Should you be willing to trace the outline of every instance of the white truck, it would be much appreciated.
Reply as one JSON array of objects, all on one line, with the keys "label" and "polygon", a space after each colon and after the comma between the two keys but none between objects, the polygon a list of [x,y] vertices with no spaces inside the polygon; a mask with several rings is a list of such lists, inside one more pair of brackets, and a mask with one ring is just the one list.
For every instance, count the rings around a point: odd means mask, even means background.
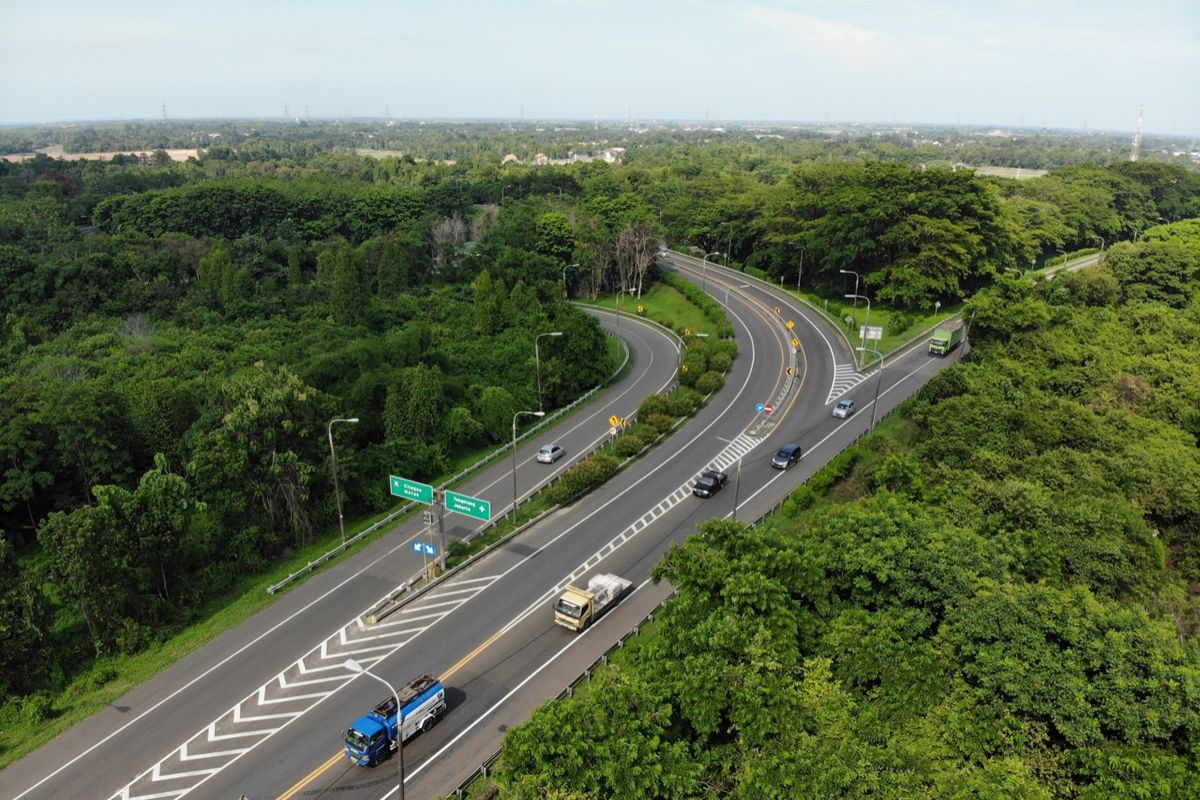
[{"label": "white truck", "polygon": [[613,574],[598,574],[589,580],[586,589],[570,585],[554,605],[554,618],[556,623],[574,631],[581,631],[617,601],[631,585],[630,581]]}]

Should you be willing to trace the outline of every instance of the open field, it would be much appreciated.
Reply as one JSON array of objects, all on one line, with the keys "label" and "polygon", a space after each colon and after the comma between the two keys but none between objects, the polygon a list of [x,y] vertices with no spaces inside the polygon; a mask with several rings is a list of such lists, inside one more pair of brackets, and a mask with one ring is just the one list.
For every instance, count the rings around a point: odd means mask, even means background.
[{"label": "open field", "polygon": [[1047,174],[1047,170],[994,166],[974,166],[976,167],[969,167],[979,174],[1018,179],[1028,179],[1038,177]]},{"label": "open field", "polygon": [[[0,155],[0,159],[16,162],[31,160],[39,154],[43,154],[53,158],[59,158],[67,160],[83,160],[106,161],[110,160],[117,155],[133,155],[145,160],[150,159],[155,151],[114,151],[79,153],[65,153],[62,147],[44,148],[37,153],[31,153]],[[192,147],[191,149],[168,149],[164,151],[172,160],[181,162],[193,157],[198,157],[201,151]]]}]

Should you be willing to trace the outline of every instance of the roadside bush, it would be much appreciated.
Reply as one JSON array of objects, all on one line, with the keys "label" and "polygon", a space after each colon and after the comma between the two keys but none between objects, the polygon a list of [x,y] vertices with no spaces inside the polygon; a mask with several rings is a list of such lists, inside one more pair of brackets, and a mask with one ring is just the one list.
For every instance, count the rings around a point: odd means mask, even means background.
[{"label": "roadside bush", "polygon": [[596,453],[567,470],[558,481],[547,489],[543,495],[550,504],[564,504],[577,498],[604,482],[617,472],[619,460],[616,456],[605,453]]},{"label": "roadside bush", "polygon": [[28,724],[35,725],[45,722],[53,716],[53,706],[49,696],[42,692],[37,692],[25,698],[21,705],[20,713],[22,720]]},{"label": "roadside bush", "polygon": [[676,420],[674,416],[667,414],[650,414],[641,418],[643,422],[654,429],[660,434],[668,432],[673,426]]},{"label": "roadside bush", "polygon": [[700,407],[703,396],[696,390],[685,386],[681,386],[669,396],[666,411],[676,417],[690,416]]},{"label": "roadside bush", "polygon": [[708,343],[708,350],[710,362],[716,355],[725,355],[731,361],[736,357],[737,351],[737,345],[735,340],[731,338],[724,338]]},{"label": "roadside bush", "polygon": [[724,352],[715,352],[709,354],[708,365],[710,370],[722,373],[727,373],[732,365],[732,356]]},{"label": "roadside bush", "polygon": [[696,382],[695,387],[698,392],[707,395],[721,388],[724,382],[723,374],[714,370],[709,370],[700,375]]},{"label": "roadside bush", "polygon": [[667,397],[655,394],[647,397],[641,402],[638,411],[638,419],[643,422],[645,417],[652,414],[663,414],[670,413],[670,405]]},{"label": "roadside bush", "polygon": [[623,459],[633,457],[642,451],[646,445],[642,439],[629,433],[627,433],[618,437],[613,444],[613,453]]},{"label": "roadside bush", "polygon": [[860,457],[859,448],[855,446],[841,452],[794,491],[784,505],[783,510],[785,514],[791,515],[809,508],[833,485],[849,475]]},{"label": "roadside bush", "polygon": [[694,385],[700,376],[708,370],[707,352],[702,348],[698,347],[689,348],[685,353],[679,378],[682,384],[690,386]]}]

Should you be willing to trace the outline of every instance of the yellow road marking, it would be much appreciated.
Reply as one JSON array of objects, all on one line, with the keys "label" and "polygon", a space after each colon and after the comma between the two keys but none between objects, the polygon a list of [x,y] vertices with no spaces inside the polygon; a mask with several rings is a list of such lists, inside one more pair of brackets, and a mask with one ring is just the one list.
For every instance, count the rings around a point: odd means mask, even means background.
[{"label": "yellow road marking", "polygon": [[[310,783],[347,755],[343,749],[315,769],[276,799],[279,800],[289,800]],[[440,680],[445,681],[463,668],[472,660],[501,637],[504,632],[502,629],[494,634],[442,674]]]},{"label": "yellow road marking", "polygon": [[312,781],[343,758],[345,758],[345,751],[341,750],[307,775],[277,798],[277,800],[288,800],[294,796]]}]

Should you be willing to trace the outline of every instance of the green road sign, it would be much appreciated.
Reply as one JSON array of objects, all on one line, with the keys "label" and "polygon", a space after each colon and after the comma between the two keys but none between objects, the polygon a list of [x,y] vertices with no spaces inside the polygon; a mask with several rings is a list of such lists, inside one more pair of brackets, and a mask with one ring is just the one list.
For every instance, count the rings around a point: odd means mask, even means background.
[{"label": "green road sign", "polygon": [[455,512],[487,522],[491,517],[491,505],[489,501],[461,494],[447,490],[445,494],[445,507],[447,511]]},{"label": "green road sign", "polygon": [[430,505],[433,505],[433,487],[430,485],[395,476],[390,476],[390,492],[394,495],[406,499]]}]

